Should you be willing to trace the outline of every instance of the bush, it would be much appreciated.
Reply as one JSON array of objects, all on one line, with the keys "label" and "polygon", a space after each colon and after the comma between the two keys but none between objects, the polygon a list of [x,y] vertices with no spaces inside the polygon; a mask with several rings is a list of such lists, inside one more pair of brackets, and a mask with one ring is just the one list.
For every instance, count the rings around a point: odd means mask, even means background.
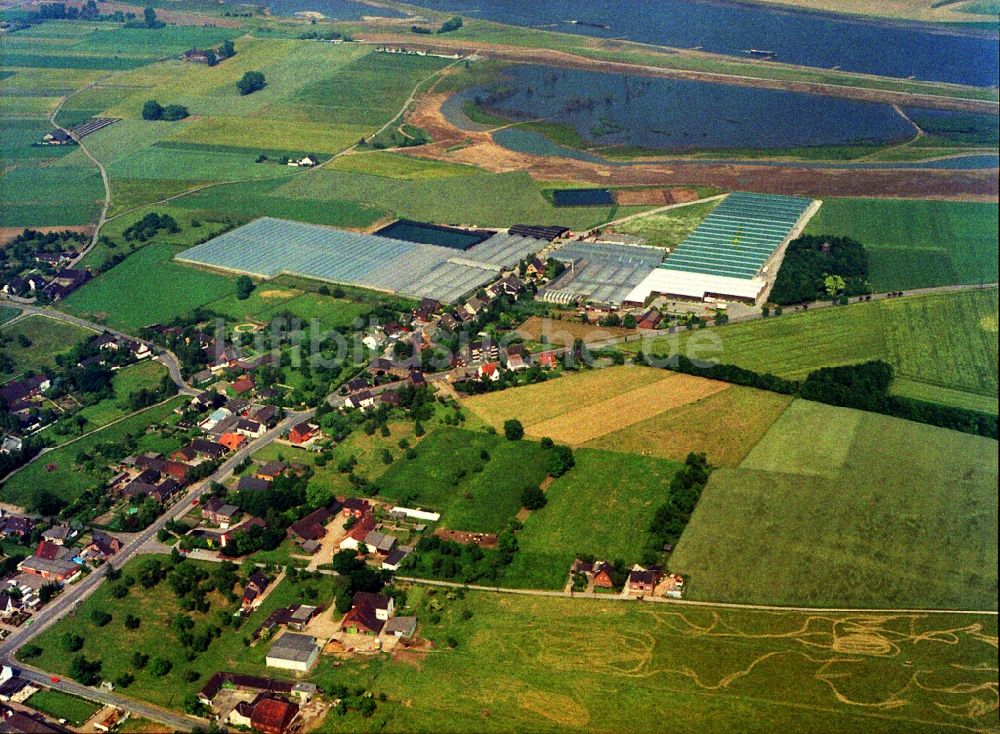
[{"label": "bush", "polygon": [[141,621],[137,616],[128,613],[124,619],[124,627],[128,630],[134,630],[139,628]]},{"label": "bush", "polygon": [[161,658],[157,658],[152,660],[149,665],[149,669],[152,674],[158,677],[165,676],[172,668],[172,663],[168,660]]},{"label": "bush", "polygon": [[163,119],[164,108],[155,100],[148,100],[144,105],[142,109],[142,119],[149,121],[154,121]]},{"label": "bush", "polygon": [[71,633],[65,633],[60,640],[60,645],[64,652],[76,652],[83,648],[84,638],[79,635]]},{"label": "bush", "polygon": [[537,510],[543,508],[547,502],[545,495],[539,487],[528,487],[523,490],[521,497],[521,506],[529,510]]},{"label": "bush", "polygon": [[265,76],[260,71],[249,71],[244,74],[242,78],[236,82],[236,87],[240,95],[247,95],[264,88],[266,84]]},{"label": "bush", "polygon": [[248,276],[242,275],[235,280],[236,296],[238,300],[245,300],[249,298],[255,288],[253,281]]},{"label": "bush", "polygon": [[112,615],[100,609],[95,609],[90,615],[90,619],[97,627],[103,627],[112,621]]},{"label": "bush", "polygon": [[505,421],[503,426],[504,434],[507,439],[512,441],[521,440],[524,436],[524,428],[520,421],[516,419],[510,419]]}]

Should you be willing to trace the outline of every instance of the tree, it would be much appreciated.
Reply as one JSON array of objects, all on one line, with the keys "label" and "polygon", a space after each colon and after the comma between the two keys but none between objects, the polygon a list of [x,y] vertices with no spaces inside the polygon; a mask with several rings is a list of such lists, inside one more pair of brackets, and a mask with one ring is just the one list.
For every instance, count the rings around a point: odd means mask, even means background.
[{"label": "tree", "polygon": [[146,7],[144,10],[144,22],[148,28],[156,28],[160,26],[157,20],[155,8],[151,7]]},{"label": "tree", "polygon": [[248,276],[242,275],[236,279],[236,295],[239,300],[247,300],[252,293],[255,287],[253,281]]},{"label": "tree", "polygon": [[532,486],[524,489],[521,496],[521,506],[529,510],[537,510],[543,508],[547,502],[545,495],[539,487]]},{"label": "tree", "polygon": [[157,677],[161,677],[169,673],[172,668],[172,663],[168,660],[161,658],[155,658],[150,662],[149,667],[150,672]]},{"label": "tree", "polygon": [[222,45],[219,50],[219,55],[223,58],[229,58],[235,55],[236,51],[232,40],[227,39]]},{"label": "tree", "polygon": [[105,627],[112,619],[112,615],[100,609],[96,609],[90,613],[90,620],[98,627]]},{"label": "tree", "polygon": [[155,100],[148,100],[144,105],[142,109],[142,117],[144,120],[153,121],[163,119],[164,108]]},{"label": "tree", "polygon": [[84,638],[77,634],[66,632],[60,639],[61,648],[66,652],[76,652],[83,648]]},{"label": "tree", "polygon": [[83,685],[90,686],[96,685],[100,680],[101,660],[89,661],[84,655],[77,655],[71,662],[68,675]]},{"label": "tree", "polygon": [[135,630],[140,626],[141,622],[140,618],[136,616],[128,613],[124,619],[124,627],[128,630]]},{"label": "tree", "polygon": [[824,287],[828,296],[833,297],[837,295],[845,289],[846,283],[843,277],[839,275],[831,275],[827,274],[824,278]]},{"label": "tree", "polygon": [[147,665],[149,661],[149,655],[138,651],[133,653],[131,661],[133,667],[139,670],[144,669]]},{"label": "tree", "polygon": [[35,658],[41,655],[44,650],[36,644],[29,643],[23,646],[20,650],[20,657],[27,659]]},{"label": "tree", "polygon": [[121,688],[126,688],[134,682],[135,678],[130,672],[124,672],[116,677],[114,682],[116,687]]},{"label": "tree", "polygon": [[39,600],[44,604],[51,600],[59,590],[59,585],[53,582],[49,582],[41,586],[38,592]]},{"label": "tree", "polygon": [[508,440],[513,441],[521,440],[524,435],[524,429],[522,423],[516,419],[510,419],[505,421],[503,427],[505,436]]},{"label": "tree", "polygon": [[240,95],[247,95],[264,88],[266,84],[265,76],[260,71],[249,71],[244,74],[242,78],[236,82],[236,87]]},{"label": "tree", "polygon": [[162,119],[166,121],[176,121],[181,120],[189,116],[189,111],[184,105],[170,104],[163,108],[162,115]]},{"label": "tree", "polygon": [[556,478],[560,477],[575,465],[575,461],[572,450],[567,446],[560,445],[551,447],[547,462],[547,471],[549,475]]}]

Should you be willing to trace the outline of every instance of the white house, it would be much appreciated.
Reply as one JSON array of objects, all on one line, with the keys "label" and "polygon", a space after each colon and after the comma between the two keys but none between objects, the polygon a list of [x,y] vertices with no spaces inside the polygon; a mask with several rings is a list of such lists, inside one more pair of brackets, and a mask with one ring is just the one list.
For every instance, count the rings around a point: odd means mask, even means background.
[{"label": "white house", "polygon": [[486,378],[493,382],[500,380],[501,376],[499,367],[496,363],[491,362],[481,365],[478,369],[477,374],[480,379]]}]

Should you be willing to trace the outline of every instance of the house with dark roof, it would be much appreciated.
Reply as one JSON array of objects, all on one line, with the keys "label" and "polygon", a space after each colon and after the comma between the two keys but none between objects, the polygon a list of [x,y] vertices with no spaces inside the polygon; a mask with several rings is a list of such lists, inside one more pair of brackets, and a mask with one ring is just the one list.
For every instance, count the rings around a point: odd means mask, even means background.
[{"label": "house with dark roof", "polygon": [[236,426],[236,432],[241,435],[251,438],[258,438],[264,435],[267,429],[264,424],[254,420],[245,418],[237,421]]},{"label": "house with dark roof", "polygon": [[201,438],[194,438],[191,443],[190,446],[197,455],[204,456],[212,460],[218,460],[228,453],[226,447],[216,442]]},{"label": "house with dark roof", "polygon": [[349,497],[344,499],[342,505],[344,516],[353,516],[358,519],[371,511],[371,505],[366,499]]},{"label": "house with dark roof", "polygon": [[265,697],[255,701],[250,718],[251,728],[264,734],[283,734],[289,728],[299,712],[299,708],[297,704],[271,697]]},{"label": "house with dark roof", "polygon": [[652,593],[663,574],[657,569],[643,569],[637,566],[629,574],[625,589],[630,593]]},{"label": "house with dark roof", "polygon": [[334,514],[328,507],[321,507],[292,524],[288,530],[288,535],[299,542],[311,540],[321,540],[326,534],[326,525]]},{"label": "house with dark roof", "polygon": [[244,475],[240,477],[236,489],[239,491],[266,491],[271,487],[270,482],[255,476]]},{"label": "house with dark roof", "polygon": [[255,475],[258,478],[270,482],[283,474],[288,468],[287,462],[279,461],[271,461],[262,465],[256,470]]},{"label": "house with dark roof", "polygon": [[305,421],[292,427],[289,434],[289,441],[293,444],[302,444],[307,442],[315,436],[318,429],[318,426],[308,421]]},{"label": "house with dark roof", "polygon": [[242,608],[246,610],[254,608],[261,603],[263,594],[271,583],[269,579],[259,571],[254,571],[249,577],[247,582],[244,588],[242,600]]},{"label": "house with dark roof", "polygon": [[95,530],[92,534],[91,542],[87,550],[91,550],[106,558],[111,556],[118,552],[122,549],[123,545],[119,539],[114,537],[103,531]]}]

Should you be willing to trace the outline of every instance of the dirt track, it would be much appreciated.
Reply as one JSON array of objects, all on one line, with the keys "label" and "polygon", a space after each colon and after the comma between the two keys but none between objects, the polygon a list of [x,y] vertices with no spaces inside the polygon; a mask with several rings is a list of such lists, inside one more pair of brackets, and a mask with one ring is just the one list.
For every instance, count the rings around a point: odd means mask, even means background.
[{"label": "dirt track", "polygon": [[559,157],[551,157],[515,152],[494,143],[489,132],[472,132],[459,129],[445,118],[440,108],[447,94],[433,93],[421,97],[406,117],[408,121],[426,130],[435,142],[431,144],[401,151],[414,156],[473,165],[492,172],[525,171],[537,179],[552,181],[573,181],[606,185],[666,185],[689,184],[710,185],[729,190],[740,189],[769,193],[817,196],[869,196],[931,198],[996,201],[999,189],[996,170],[919,170],[811,169],[742,163],[732,164],[689,163],[678,165],[652,162],[618,166]]}]

